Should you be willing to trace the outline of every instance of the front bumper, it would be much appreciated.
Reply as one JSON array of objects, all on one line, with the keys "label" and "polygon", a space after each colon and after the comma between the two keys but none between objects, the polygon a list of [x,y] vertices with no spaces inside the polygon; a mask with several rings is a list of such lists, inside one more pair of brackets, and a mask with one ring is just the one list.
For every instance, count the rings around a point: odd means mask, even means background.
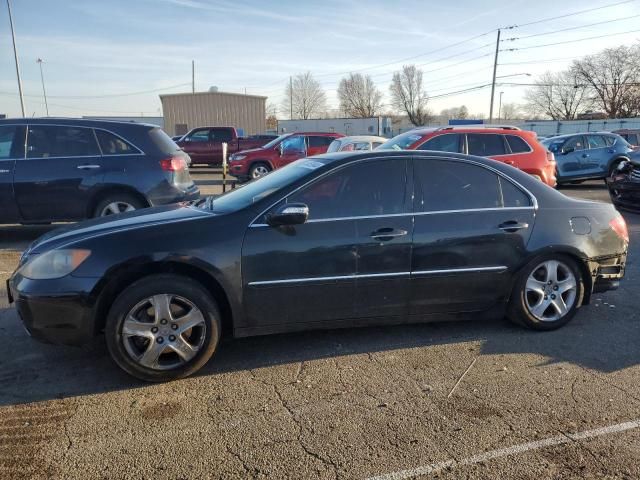
[{"label": "front bumper", "polygon": [[621,179],[616,179],[609,177],[605,179],[608,187],[610,196],[613,204],[618,207],[635,210],[640,210],[640,182],[631,180],[626,176]]},{"label": "front bumper", "polygon": [[15,303],[18,314],[28,332],[36,339],[49,343],[72,345],[81,345],[89,342],[95,334],[94,321],[94,302],[90,292],[99,279],[87,278],[78,278],[70,275],[61,279],[51,280],[34,280],[28,279],[16,273],[7,282],[7,290],[10,303]]}]

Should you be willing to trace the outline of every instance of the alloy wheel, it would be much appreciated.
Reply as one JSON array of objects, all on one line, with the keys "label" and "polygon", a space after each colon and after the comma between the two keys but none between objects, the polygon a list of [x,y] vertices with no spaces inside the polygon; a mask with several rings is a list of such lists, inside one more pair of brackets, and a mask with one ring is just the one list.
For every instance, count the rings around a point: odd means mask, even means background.
[{"label": "alloy wheel", "polygon": [[572,270],[563,262],[556,260],[547,260],[536,267],[529,276],[526,283],[525,292],[526,305],[530,313],[539,320],[545,322],[553,322],[561,319],[569,312],[576,302],[577,290],[577,280]]},{"label": "alloy wheel", "polygon": [[157,294],[140,302],[131,309],[123,321],[121,338],[126,351],[132,360],[144,367],[155,370],[170,370],[185,364],[192,360],[203,346],[206,336],[206,326],[203,314],[194,304],[185,298],[176,295],[166,294]]},{"label": "alloy wheel", "polygon": [[265,166],[261,165],[257,165],[259,166],[254,167],[252,171],[252,178],[256,179],[269,173],[269,169]]},{"label": "alloy wheel", "polygon": [[126,202],[122,201],[115,201],[117,202],[112,202],[105,206],[102,210],[100,216],[104,217],[105,216],[117,214],[136,210],[134,206]]}]

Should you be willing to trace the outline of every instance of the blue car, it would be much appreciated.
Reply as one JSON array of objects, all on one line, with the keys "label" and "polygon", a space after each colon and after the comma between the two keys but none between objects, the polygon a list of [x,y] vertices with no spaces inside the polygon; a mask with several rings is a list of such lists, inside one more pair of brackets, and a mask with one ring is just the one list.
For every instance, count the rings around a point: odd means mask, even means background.
[{"label": "blue car", "polygon": [[544,139],[541,144],[554,154],[557,164],[557,180],[559,184],[590,179],[603,179],[611,175],[621,161],[629,160],[633,150],[630,144],[619,135],[605,132],[598,133],[585,133],[561,135]]}]

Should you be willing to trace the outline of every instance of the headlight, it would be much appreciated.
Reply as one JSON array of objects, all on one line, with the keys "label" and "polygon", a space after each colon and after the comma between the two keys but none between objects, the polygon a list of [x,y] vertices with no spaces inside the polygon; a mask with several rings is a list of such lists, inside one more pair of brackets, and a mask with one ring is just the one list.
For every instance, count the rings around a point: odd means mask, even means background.
[{"label": "headlight", "polygon": [[26,263],[19,271],[22,276],[35,280],[52,279],[60,278],[69,274],[78,268],[89,256],[91,252],[89,250],[75,249],[63,249],[61,250],[54,250],[29,258]]},{"label": "headlight", "polygon": [[244,159],[245,157],[246,159],[246,155],[233,155],[232,157],[231,155],[230,161],[239,161]]}]

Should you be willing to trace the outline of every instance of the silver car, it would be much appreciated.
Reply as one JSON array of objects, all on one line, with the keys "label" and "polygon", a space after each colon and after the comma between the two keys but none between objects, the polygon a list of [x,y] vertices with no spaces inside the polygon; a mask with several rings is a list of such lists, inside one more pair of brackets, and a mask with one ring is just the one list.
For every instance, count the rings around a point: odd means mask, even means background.
[{"label": "silver car", "polygon": [[344,137],[338,138],[332,142],[328,148],[327,153],[351,151],[365,151],[372,150],[388,140],[387,138],[376,136],[348,136]]}]

